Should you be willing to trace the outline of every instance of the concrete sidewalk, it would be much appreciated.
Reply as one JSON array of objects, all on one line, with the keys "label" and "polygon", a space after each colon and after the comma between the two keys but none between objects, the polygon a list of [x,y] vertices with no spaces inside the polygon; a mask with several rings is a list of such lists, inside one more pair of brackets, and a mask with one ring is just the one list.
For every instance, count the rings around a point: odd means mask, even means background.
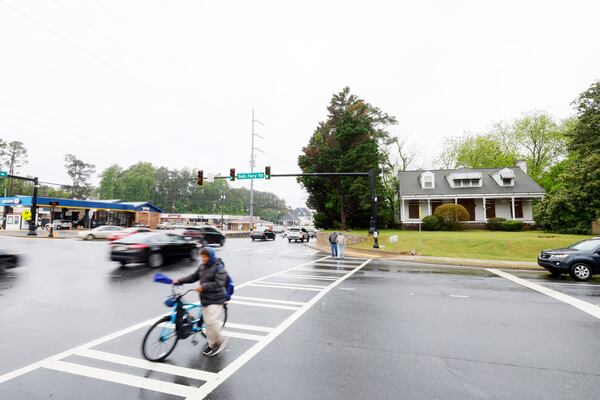
[{"label": "concrete sidewalk", "polygon": [[[369,249],[354,249],[347,246],[346,254],[350,256],[357,256],[410,262],[430,264],[477,267],[486,268],[516,269],[539,270],[544,270],[535,262],[515,261],[493,260],[468,259],[462,258],[438,257],[414,255],[400,255],[397,253],[383,250]],[[319,250],[326,253],[330,253],[330,247],[315,242],[311,242],[306,245],[316,250]]]}]

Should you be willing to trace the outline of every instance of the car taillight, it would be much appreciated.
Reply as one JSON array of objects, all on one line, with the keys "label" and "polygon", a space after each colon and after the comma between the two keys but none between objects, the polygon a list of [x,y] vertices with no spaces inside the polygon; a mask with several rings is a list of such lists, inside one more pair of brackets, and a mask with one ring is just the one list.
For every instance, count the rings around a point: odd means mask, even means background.
[{"label": "car taillight", "polygon": [[145,244],[133,244],[129,245],[129,248],[134,249],[141,249],[148,248],[149,246]]}]

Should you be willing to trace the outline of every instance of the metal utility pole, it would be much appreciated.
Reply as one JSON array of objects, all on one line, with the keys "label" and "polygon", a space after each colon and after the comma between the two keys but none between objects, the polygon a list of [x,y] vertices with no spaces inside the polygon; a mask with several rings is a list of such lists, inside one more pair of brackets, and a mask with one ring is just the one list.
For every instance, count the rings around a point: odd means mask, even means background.
[{"label": "metal utility pole", "polygon": [[[254,108],[252,110],[252,134],[251,145],[250,172],[253,173],[256,165],[255,156],[255,151],[264,152],[255,146],[255,136],[264,139],[264,138],[255,132],[255,123],[260,123],[258,124],[265,126],[261,122],[255,119]],[[249,215],[250,219],[249,224],[249,229],[252,230],[253,228],[254,206],[254,179],[250,179],[250,194]]]}]

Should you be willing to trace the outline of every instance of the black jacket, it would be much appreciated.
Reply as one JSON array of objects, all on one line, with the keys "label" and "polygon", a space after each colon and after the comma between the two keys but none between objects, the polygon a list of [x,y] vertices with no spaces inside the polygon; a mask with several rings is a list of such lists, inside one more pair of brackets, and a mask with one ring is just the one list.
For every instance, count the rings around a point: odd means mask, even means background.
[{"label": "black jacket", "polygon": [[204,306],[215,304],[224,304],[226,300],[225,288],[227,279],[227,273],[221,259],[216,259],[212,265],[208,264],[200,264],[196,271],[189,275],[179,279],[179,283],[193,283],[199,281],[203,291],[200,295],[201,304]]}]

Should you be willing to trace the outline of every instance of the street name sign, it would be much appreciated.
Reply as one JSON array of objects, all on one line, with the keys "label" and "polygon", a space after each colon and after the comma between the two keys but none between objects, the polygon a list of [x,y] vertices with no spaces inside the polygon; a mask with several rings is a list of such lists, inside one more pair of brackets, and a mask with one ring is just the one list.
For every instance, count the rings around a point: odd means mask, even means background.
[{"label": "street name sign", "polygon": [[249,179],[263,179],[266,177],[265,176],[264,172],[255,172],[253,173],[238,173],[236,176],[238,180]]}]

